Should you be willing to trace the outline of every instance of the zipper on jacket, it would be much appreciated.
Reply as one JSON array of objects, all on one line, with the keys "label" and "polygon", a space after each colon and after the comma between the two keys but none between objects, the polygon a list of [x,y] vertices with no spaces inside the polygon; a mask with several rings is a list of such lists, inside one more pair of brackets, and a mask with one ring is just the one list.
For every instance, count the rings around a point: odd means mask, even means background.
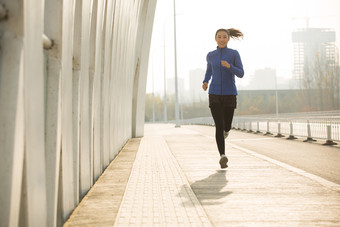
[{"label": "zipper on jacket", "polygon": [[223,88],[223,86],[222,81],[223,83],[222,78],[222,67],[223,67],[221,63],[222,59],[222,49],[220,49],[220,71],[221,83],[221,87],[220,94],[222,95],[223,94],[222,90]]}]

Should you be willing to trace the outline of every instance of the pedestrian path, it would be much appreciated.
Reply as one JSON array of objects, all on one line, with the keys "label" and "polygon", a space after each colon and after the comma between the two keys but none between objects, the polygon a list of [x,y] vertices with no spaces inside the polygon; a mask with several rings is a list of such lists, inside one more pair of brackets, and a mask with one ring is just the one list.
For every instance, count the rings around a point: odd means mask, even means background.
[{"label": "pedestrian path", "polygon": [[[97,219],[95,223],[86,226],[234,226],[340,226],[340,190],[337,184],[323,183],[320,179],[297,169],[257,154],[249,149],[243,149],[242,146],[227,142],[226,148],[229,161],[227,170],[221,170],[218,163],[219,158],[214,137],[214,128],[205,126],[184,126],[177,128],[170,124],[163,125],[145,125],[145,136],[141,139],[137,154],[132,166],[129,178],[125,183],[126,187],[121,200],[113,202],[111,197],[100,196],[107,199],[103,203],[98,199],[91,200],[85,197],[76,212],[84,225],[78,225],[72,222],[76,214],[69,221],[67,226],[84,226],[89,215],[82,215],[82,206],[91,204],[94,214],[97,206],[107,215],[111,212],[110,222],[102,222]],[[104,177],[107,186],[118,177],[112,172]],[[94,189],[106,194],[112,194],[116,185],[101,191],[96,182]],[[105,204],[117,203],[117,211],[105,212]],[[227,140],[236,141],[242,132],[232,131]],[[269,138],[258,136],[257,141],[262,141],[265,147]],[[108,168],[120,171],[117,167]],[[116,165],[121,162],[116,160]]]},{"label": "pedestrian path", "polygon": [[[158,134],[164,137],[168,146],[187,178],[193,191],[204,209],[210,221],[213,226],[317,226],[340,226],[340,192],[337,187],[327,187],[311,177],[292,170],[294,168],[287,168],[262,157],[240,149],[240,146],[234,146],[232,142],[227,142],[226,153],[229,159],[227,172],[220,170],[218,162],[219,159],[214,136],[214,128],[205,126],[183,126],[179,129],[171,125],[159,127],[150,124],[146,129],[146,135]],[[240,135],[245,136],[243,132],[232,131],[227,140],[236,140]],[[258,141],[262,140],[264,147],[268,141],[268,137],[258,136]],[[202,129],[197,132],[196,127]]]},{"label": "pedestrian path", "polygon": [[116,221],[116,226],[211,226],[211,225],[201,205],[198,201],[180,167],[168,147],[162,136],[147,136],[142,139],[139,149],[124,196]]}]

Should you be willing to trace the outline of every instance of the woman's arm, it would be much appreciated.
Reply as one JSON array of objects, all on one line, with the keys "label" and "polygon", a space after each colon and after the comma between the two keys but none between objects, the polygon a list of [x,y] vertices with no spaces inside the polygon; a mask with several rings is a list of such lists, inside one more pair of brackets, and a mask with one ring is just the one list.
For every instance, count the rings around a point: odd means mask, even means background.
[{"label": "woman's arm", "polygon": [[204,80],[203,79],[203,83],[207,83],[207,85],[210,79],[211,79],[212,73],[212,67],[210,63],[208,57],[209,59],[209,53],[207,56],[207,67]]},{"label": "woman's arm", "polygon": [[235,58],[234,65],[230,64],[230,71],[238,77],[241,78],[245,75],[244,74],[243,65],[239,54],[238,51],[235,51]]},{"label": "woman's arm", "polygon": [[238,77],[241,78],[244,76],[244,72],[242,62],[239,54],[236,50],[235,52],[234,65],[226,61],[222,60],[221,62],[222,66],[226,67],[228,69],[234,74]]}]

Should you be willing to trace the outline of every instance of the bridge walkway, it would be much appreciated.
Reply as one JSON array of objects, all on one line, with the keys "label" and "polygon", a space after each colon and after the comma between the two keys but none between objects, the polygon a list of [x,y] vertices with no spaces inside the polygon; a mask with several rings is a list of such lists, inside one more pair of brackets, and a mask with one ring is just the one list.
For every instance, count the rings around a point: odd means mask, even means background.
[{"label": "bridge walkway", "polygon": [[[226,148],[229,161],[227,169],[221,169],[218,162],[219,158],[214,137],[214,128],[210,126],[183,126],[176,128],[171,124],[150,124],[145,126],[145,137],[130,140],[78,206],[64,226],[258,226],[340,226],[340,197],[339,170],[340,152],[339,148],[288,140],[271,136],[257,135],[233,130],[227,139]],[[323,173],[322,166],[328,166]],[[317,168],[317,171],[309,171]]]}]

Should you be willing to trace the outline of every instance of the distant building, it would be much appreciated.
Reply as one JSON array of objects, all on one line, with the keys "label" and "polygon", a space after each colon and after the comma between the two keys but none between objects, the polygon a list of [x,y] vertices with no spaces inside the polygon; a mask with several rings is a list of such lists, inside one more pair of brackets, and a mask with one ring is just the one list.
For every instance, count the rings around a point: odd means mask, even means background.
[{"label": "distant building", "polygon": [[300,84],[307,74],[311,74],[315,66],[315,62],[317,58],[322,60],[323,64],[327,64],[327,66],[333,67],[339,65],[339,54],[337,48],[335,44],[336,36],[335,32],[330,29],[324,28],[304,28],[293,32],[292,35],[292,41],[294,44],[294,79],[298,80]]}]

